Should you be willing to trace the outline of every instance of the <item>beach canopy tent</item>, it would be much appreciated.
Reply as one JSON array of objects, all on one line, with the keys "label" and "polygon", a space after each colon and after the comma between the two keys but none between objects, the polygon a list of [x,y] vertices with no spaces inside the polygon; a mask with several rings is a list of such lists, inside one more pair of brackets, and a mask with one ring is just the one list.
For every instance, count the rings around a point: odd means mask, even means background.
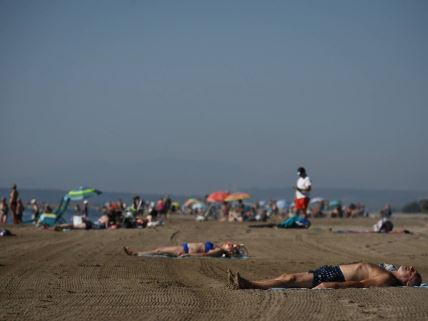
[{"label": "beach canopy tent", "polygon": [[91,197],[102,194],[102,192],[94,188],[82,187],[77,188],[79,189],[72,190],[67,193],[66,196],[67,197],[74,201],[79,201],[84,200]]},{"label": "beach canopy tent", "polygon": [[230,193],[223,191],[217,191],[212,193],[207,197],[207,201],[210,202],[224,202],[226,198],[230,195]]},{"label": "beach canopy tent", "polygon": [[236,192],[231,194],[225,198],[225,201],[229,202],[243,200],[251,198],[251,195],[247,193],[241,192]]}]

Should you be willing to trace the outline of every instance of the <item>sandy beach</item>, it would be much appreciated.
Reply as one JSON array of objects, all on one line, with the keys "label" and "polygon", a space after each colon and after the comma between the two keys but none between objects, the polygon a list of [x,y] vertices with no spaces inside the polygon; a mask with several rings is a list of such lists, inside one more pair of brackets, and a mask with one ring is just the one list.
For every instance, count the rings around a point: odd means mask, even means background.
[{"label": "sandy beach", "polygon": [[[0,238],[0,320],[237,320],[428,320],[428,288],[385,288],[330,290],[234,290],[227,285],[227,270],[238,271],[244,276],[253,279],[273,277],[286,272],[301,272],[326,264],[336,264],[360,261],[378,263],[383,262],[414,265],[422,274],[425,283],[428,279],[428,216],[394,218],[395,227],[410,229],[415,234],[358,234],[334,233],[329,229],[370,228],[376,219],[315,219],[309,230],[291,230],[264,228],[252,229],[245,223],[196,222],[188,218],[171,218],[163,228],[147,229],[60,232],[37,229],[31,226],[7,226],[18,236]],[[249,248],[251,258],[245,259],[185,258],[178,259],[126,256],[122,249],[123,245],[146,250],[163,245],[176,245],[186,241],[231,240],[243,243]]]}]

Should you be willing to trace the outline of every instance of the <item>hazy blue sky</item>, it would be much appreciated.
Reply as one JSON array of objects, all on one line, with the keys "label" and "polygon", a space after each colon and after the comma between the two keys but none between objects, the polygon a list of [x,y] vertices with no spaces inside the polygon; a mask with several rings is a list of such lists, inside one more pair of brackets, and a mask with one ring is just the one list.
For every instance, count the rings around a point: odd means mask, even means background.
[{"label": "hazy blue sky", "polygon": [[388,0],[346,1],[29,1],[0,0],[0,98],[1,126],[0,187],[16,182],[21,186],[66,188],[89,184],[108,190],[190,193],[214,189],[236,189],[289,186],[295,183],[297,166],[306,166],[315,186],[390,189],[428,189],[428,1]]}]

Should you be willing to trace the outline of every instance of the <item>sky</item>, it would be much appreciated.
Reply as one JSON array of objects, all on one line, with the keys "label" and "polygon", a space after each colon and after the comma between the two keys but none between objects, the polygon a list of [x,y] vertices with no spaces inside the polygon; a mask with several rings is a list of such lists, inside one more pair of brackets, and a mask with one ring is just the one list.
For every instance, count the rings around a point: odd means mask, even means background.
[{"label": "sky", "polygon": [[219,189],[229,190],[291,186],[295,184],[297,167],[305,165],[315,187],[409,190],[428,190],[428,129],[428,2],[423,0],[233,1],[79,1],[27,1],[0,0],[0,103],[1,127],[0,186],[6,187],[16,182],[20,187],[65,189],[82,185],[91,185],[110,191],[142,191],[186,194]]}]

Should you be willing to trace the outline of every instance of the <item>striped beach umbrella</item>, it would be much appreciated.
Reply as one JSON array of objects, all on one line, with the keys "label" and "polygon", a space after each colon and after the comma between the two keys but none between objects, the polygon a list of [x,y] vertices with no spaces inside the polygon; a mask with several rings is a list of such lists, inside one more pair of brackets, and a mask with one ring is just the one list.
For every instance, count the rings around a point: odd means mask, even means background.
[{"label": "striped beach umbrella", "polygon": [[80,188],[73,190],[69,191],[66,195],[66,197],[67,197],[74,201],[78,201],[86,199],[91,197],[94,196],[102,194],[102,192],[96,189],[87,187],[80,187]]}]

